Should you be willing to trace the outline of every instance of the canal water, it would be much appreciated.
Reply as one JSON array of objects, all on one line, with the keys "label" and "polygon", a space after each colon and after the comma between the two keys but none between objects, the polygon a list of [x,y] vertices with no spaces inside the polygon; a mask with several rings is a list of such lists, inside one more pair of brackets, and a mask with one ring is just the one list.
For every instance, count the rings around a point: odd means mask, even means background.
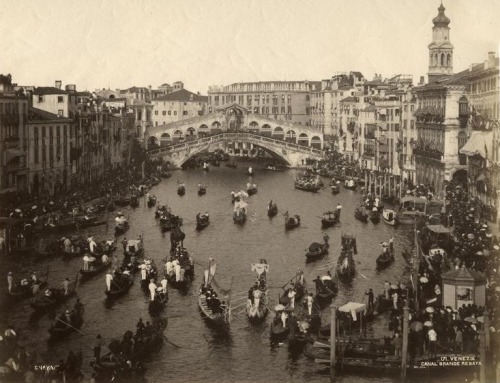
[{"label": "canal water", "polygon": [[[269,262],[268,283],[271,288],[272,306],[276,305],[281,288],[300,269],[304,270],[309,289],[314,290],[313,279],[327,271],[321,266],[338,259],[341,233],[355,234],[357,238],[358,253],[355,257],[357,273],[350,285],[340,284],[338,296],[333,300],[337,306],[353,301],[363,302],[366,289],[371,288],[377,293],[382,292],[384,280],[395,283],[409,280],[409,269],[400,254],[403,248],[412,246],[413,228],[403,226],[396,229],[381,222],[376,225],[355,220],[353,214],[361,199],[360,192],[343,189],[336,195],[330,194],[329,180],[324,179],[326,187],[316,194],[295,190],[293,184],[296,171],[272,172],[257,169],[257,174],[251,178],[246,175],[247,168],[242,166],[235,169],[212,167],[207,174],[201,170],[175,171],[170,179],[164,180],[150,192],[184,219],[185,246],[196,260],[196,280],[188,291],[183,293],[171,288],[167,308],[162,315],[169,322],[164,334],[180,349],[168,344],[147,363],[147,377],[152,382],[194,382],[198,381],[241,382],[299,381],[324,382],[329,379],[326,370],[303,355],[290,355],[287,345],[272,347],[268,338],[272,313],[260,326],[249,323],[244,313],[234,315],[229,332],[222,334],[206,324],[198,310],[196,293],[202,280],[203,266],[211,256],[217,261],[216,279],[223,288],[229,288],[232,279],[234,293],[246,292],[255,280],[256,274],[250,270],[252,263],[264,258]],[[38,352],[42,360],[55,363],[66,356],[69,350],[82,351],[84,356],[84,372],[90,375],[93,342],[98,333],[106,340],[120,336],[127,330],[134,330],[138,319],[149,320],[147,296],[140,289],[139,276],[128,294],[120,298],[111,307],[104,305],[105,275],[99,275],[81,284],[77,295],[85,306],[85,322],[80,330],[86,335],[76,334],[61,342],[47,343],[51,319],[46,316],[33,323],[29,321],[31,311],[28,300],[12,305],[2,302],[0,318],[1,329],[10,324],[18,330],[21,343]],[[140,207],[122,209],[129,217],[130,229],[125,236],[131,240],[143,235],[146,255],[161,265],[170,246],[169,233],[163,235],[151,209],[141,200]],[[18,260],[2,259],[0,265],[1,278],[5,281],[7,272],[12,269],[18,276],[23,271],[37,270],[43,272],[50,264],[50,285],[57,288],[66,276],[73,280],[82,264],[81,259],[63,260],[59,258],[40,260],[28,257]],[[231,190],[245,189],[248,181],[258,184],[258,193],[247,199],[249,218],[244,226],[234,225],[232,218]],[[330,254],[321,260],[306,265],[304,254],[310,243],[322,241],[323,232],[330,236]],[[394,235],[396,259],[390,267],[380,272],[375,269],[375,260],[381,250],[380,241],[386,241]],[[339,225],[322,231],[320,219],[323,212],[335,209],[338,202],[343,206]],[[373,376],[344,375],[339,382],[396,382],[400,379],[377,375]],[[368,326],[368,336],[389,336],[387,316],[380,316]],[[113,217],[110,213],[109,225],[88,229],[85,234],[92,234],[99,240],[113,237]],[[284,211],[301,216],[301,226],[291,231],[284,231]],[[206,211],[210,214],[210,225],[201,232],[196,231],[196,213]],[[267,217],[267,205],[270,200],[276,201],[279,209],[278,215],[271,219]],[[186,194],[181,197],[176,194],[178,180],[186,182]],[[197,183],[206,184],[208,193],[202,197],[197,194]],[[329,320],[329,309],[323,313],[324,322]],[[240,299],[233,307],[245,302]],[[121,244],[117,252],[121,256]],[[68,305],[73,306],[74,298]]]}]

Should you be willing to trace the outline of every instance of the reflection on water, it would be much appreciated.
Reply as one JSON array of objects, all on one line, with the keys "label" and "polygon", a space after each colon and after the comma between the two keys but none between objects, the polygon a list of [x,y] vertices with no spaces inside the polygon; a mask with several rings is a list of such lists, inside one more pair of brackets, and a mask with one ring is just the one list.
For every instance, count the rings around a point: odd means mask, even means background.
[{"label": "reflection on water", "polygon": [[[228,288],[233,277],[233,293],[245,292],[254,282],[255,274],[250,271],[250,264],[264,257],[270,265],[268,280],[271,290],[271,305],[277,304],[280,289],[301,267],[312,290],[315,277],[327,271],[317,269],[338,257],[341,233],[346,232],[357,235],[358,253],[355,257],[357,273],[351,284],[341,286],[334,303],[339,306],[349,301],[364,301],[364,292],[369,288],[381,291],[385,280],[395,282],[408,280],[408,269],[400,254],[402,249],[411,245],[412,227],[402,227],[395,229],[384,224],[361,223],[353,218],[354,209],[360,202],[360,194],[343,188],[339,195],[332,195],[328,187],[314,195],[293,189],[295,171],[275,172],[260,171],[251,181],[258,184],[258,193],[248,198],[249,218],[244,226],[235,225],[232,219],[231,190],[243,189],[250,178],[245,175],[246,168],[232,169],[221,167],[206,173],[201,170],[178,172],[150,191],[184,219],[185,245],[197,261],[194,284],[185,292],[170,289],[168,303],[163,316],[168,318],[167,338],[181,348],[167,344],[147,365],[147,376],[154,382],[172,380],[176,382],[213,381],[326,381],[328,372],[301,354],[290,354],[286,344],[272,348],[268,339],[272,313],[262,324],[249,324],[243,312],[234,315],[230,330],[222,334],[204,321],[198,309],[196,293],[202,280],[203,267],[211,255],[217,262],[217,279],[222,288]],[[47,330],[52,322],[48,315],[30,323],[29,301],[20,302],[7,311],[1,310],[0,325],[12,324],[19,330],[21,342],[34,349],[47,361],[56,362],[67,355],[68,350],[83,351],[85,372],[90,372],[89,364],[95,336],[100,333],[107,340],[121,335],[128,329],[134,330],[139,317],[149,321],[147,300],[137,279],[129,293],[110,304],[106,304],[104,274],[81,283],[77,295],[85,305],[85,322],[80,330],[86,335],[74,334],[67,340],[49,345]],[[129,217],[131,229],[125,234],[128,239],[142,235],[145,241],[145,253],[160,265],[169,247],[169,234],[162,233],[151,209],[141,200],[141,207],[123,209]],[[50,284],[57,287],[67,277],[74,279],[82,263],[80,259],[64,260],[60,258],[41,260],[26,257],[14,265],[13,259],[1,259],[2,279],[11,268],[18,274],[32,270],[44,270],[50,264]],[[376,271],[375,260],[380,250],[379,243],[391,235],[395,237],[396,260],[387,270]],[[324,231],[330,235],[330,254],[318,261],[306,264],[304,253],[312,241],[321,242]],[[324,211],[333,210],[338,202],[343,206],[340,225],[322,231],[320,217]],[[337,382],[399,382],[398,377],[382,377],[343,375]],[[83,233],[101,239],[113,237],[113,216],[109,215],[110,226],[90,228]],[[368,329],[368,335],[388,336],[387,321],[379,317]],[[284,211],[301,216],[301,226],[291,231],[284,231]],[[196,213],[205,211],[210,213],[210,225],[202,231],[196,231]],[[279,209],[278,215],[271,219],[267,217],[267,205],[270,200],[276,201]],[[182,197],[177,195],[177,179],[186,182],[186,194]],[[201,197],[197,194],[197,183],[207,184],[207,194]],[[323,312],[325,322],[329,317],[329,309]]]}]

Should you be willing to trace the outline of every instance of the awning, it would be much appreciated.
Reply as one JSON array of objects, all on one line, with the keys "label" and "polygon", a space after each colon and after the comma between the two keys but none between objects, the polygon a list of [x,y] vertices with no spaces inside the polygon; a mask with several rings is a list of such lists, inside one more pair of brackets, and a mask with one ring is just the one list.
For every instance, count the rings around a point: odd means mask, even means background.
[{"label": "awning", "polygon": [[362,303],[352,302],[348,302],[348,303],[340,307],[339,306],[339,311],[347,313],[351,313],[351,314],[353,321],[357,321],[357,313],[365,313],[366,311],[366,305]]},{"label": "awning", "polygon": [[450,234],[451,232],[450,230],[442,225],[427,225],[427,228],[434,233],[441,234]]},{"label": "awning", "polygon": [[479,155],[485,159],[492,155],[493,149],[493,135],[492,131],[472,131],[471,135],[469,139],[465,145],[460,149],[460,153],[464,154],[468,156],[472,156]]},{"label": "awning", "polygon": [[6,152],[6,162],[9,162],[14,159],[20,157],[24,156],[25,154],[24,152],[16,149],[7,149]]}]

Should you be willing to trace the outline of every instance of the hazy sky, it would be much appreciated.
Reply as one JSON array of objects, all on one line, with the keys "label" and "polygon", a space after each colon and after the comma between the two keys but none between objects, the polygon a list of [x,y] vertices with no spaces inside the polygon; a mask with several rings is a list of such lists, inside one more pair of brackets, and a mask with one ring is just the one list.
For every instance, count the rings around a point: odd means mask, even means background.
[{"label": "hazy sky", "polygon": [[[187,89],[206,93],[209,85],[223,85],[243,81],[288,80],[321,80],[343,71],[359,70],[369,79],[377,72],[387,76],[398,73],[414,74],[414,83],[427,72],[428,45],[431,41],[432,18],[438,14],[439,0],[209,0],[78,0],[0,0],[0,73],[12,73],[15,82],[22,85],[52,85],[56,79],[77,85],[77,89],[120,88],[151,85],[155,88],[165,82],[183,81]],[[500,37],[500,0],[443,0],[447,15],[451,20],[450,40],[454,46],[454,70],[459,71],[473,63],[484,61],[491,50],[498,52]]]}]

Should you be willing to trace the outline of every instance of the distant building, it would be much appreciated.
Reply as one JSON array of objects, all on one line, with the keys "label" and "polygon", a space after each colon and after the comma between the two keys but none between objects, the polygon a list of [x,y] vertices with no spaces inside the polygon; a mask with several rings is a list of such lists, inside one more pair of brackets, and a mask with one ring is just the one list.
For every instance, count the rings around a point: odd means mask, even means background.
[{"label": "distant building", "polygon": [[207,110],[208,97],[193,93],[185,89],[179,89],[153,100],[152,101],[153,108],[152,111],[152,122],[154,126],[162,125],[172,122],[199,116],[205,114]]},{"label": "distant building", "polygon": [[305,125],[309,126],[311,123],[310,100],[310,93],[321,90],[321,82],[317,81],[311,82],[307,81],[274,81],[256,82],[236,83],[225,86],[213,86],[209,87],[208,96],[208,113],[215,111],[218,107],[235,103],[247,108],[253,113],[263,115],[272,119],[289,121],[301,125]]},{"label": "distant building", "polygon": [[13,84],[11,74],[7,75],[0,75],[0,194],[7,192],[20,191],[25,191],[28,185],[27,174],[28,169],[26,160],[27,148],[27,138],[26,123],[29,99],[23,92],[15,91],[15,84]]}]

